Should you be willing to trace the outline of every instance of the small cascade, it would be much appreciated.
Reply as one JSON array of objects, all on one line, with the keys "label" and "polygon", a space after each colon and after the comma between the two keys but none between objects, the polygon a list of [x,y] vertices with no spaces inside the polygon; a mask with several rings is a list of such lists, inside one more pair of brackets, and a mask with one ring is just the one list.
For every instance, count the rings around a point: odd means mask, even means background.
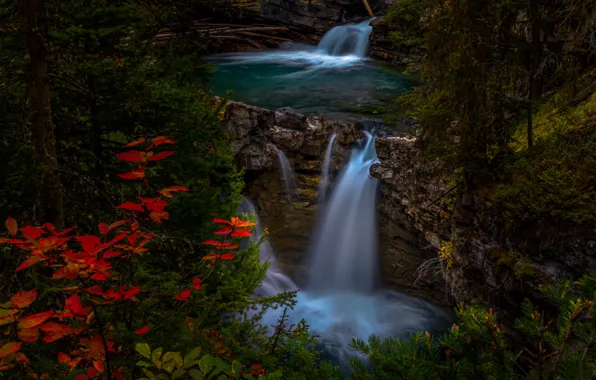
[{"label": "small cascade", "polygon": [[331,137],[327,146],[324,158],[322,170],[321,179],[319,186],[318,193],[318,202],[320,206],[324,205],[328,189],[330,166],[331,168],[333,150],[335,145],[335,141],[338,136],[334,133]]},{"label": "small cascade", "polygon": [[[269,241],[266,239],[261,242],[259,255],[261,262],[269,261],[269,266],[266,277],[260,287],[257,291],[257,295],[266,297],[275,295],[285,290],[296,290],[297,288],[293,281],[280,270],[276,262],[274,253]],[[256,225],[252,235],[251,240],[257,242],[261,237],[264,230],[255,205],[247,198],[243,196],[240,204],[238,208],[238,213],[250,215],[254,212],[256,216]]]},{"label": "small cascade", "polygon": [[368,51],[369,37],[373,28],[369,25],[372,20],[367,21],[357,24],[337,26],[333,28],[323,36],[316,49],[321,53],[332,56],[348,56],[365,57]]},{"label": "small cascade", "polygon": [[280,150],[274,146],[277,153],[281,171],[284,182],[286,195],[291,203],[294,198],[297,191],[297,186],[295,178],[292,169],[291,165],[286,155]]}]

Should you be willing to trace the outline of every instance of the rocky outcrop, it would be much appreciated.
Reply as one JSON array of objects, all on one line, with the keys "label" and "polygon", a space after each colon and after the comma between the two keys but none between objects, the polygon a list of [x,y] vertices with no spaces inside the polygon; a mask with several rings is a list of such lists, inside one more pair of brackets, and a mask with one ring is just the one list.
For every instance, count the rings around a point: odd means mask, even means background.
[{"label": "rocky outcrop", "polygon": [[[303,30],[306,32],[313,32],[320,35],[336,25],[361,21],[370,17],[362,1],[363,0],[260,0],[260,14],[266,19],[278,22],[284,25]],[[375,12],[384,10],[387,6],[385,2],[381,1],[369,1]]]},{"label": "rocky outcrop", "polygon": [[[238,166],[246,169],[246,195],[256,202],[263,224],[268,226],[270,240],[281,266],[290,274],[302,269],[303,255],[308,247],[316,216],[317,191],[324,152],[331,134],[337,133],[335,159],[332,166],[336,174],[348,154],[349,145],[361,137],[362,125],[354,121],[345,121],[324,117],[306,117],[289,108],[270,111],[231,101],[226,107],[227,131],[234,136],[233,151]],[[381,179],[381,198],[379,204],[381,235],[381,260],[382,280],[388,288],[430,300],[436,304],[449,305],[450,301],[436,255],[436,247],[430,246],[426,239],[441,241],[425,235],[422,231],[431,231],[435,227],[424,228],[435,220],[434,209],[425,214],[407,205],[404,193],[423,204],[422,197],[432,198],[433,194],[440,192],[440,188],[408,189],[412,182],[411,176],[417,153],[413,139],[394,137],[376,139],[379,158],[386,164],[373,167],[373,174]],[[279,172],[277,155],[274,145],[285,153],[294,168],[298,186],[297,194],[291,203],[287,199],[282,178]],[[425,195],[427,190],[433,190],[432,194]]]},{"label": "rocky outcrop", "polygon": [[[502,317],[515,317],[522,299],[528,297],[540,302],[539,284],[554,282],[563,278],[576,278],[584,273],[596,270],[596,230],[576,226],[552,225],[546,222],[529,225],[517,231],[510,231],[503,225],[501,210],[491,202],[489,192],[476,185],[473,189],[451,188],[446,179],[437,176],[436,163],[422,158],[415,139],[399,138],[379,139],[377,148],[381,164],[373,166],[370,173],[381,181],[382,194],[380,208],[381,217],[385,220],[383,232],[385,271],[391,262],[398,263],[408,256],[401,247],[405,236],[414,247],[430,247],[419,251],[418,255],[427,258],[415,276],[403,270],[398,277],[400,287],[417,282],[417,287],[436,289],[441,282],[445,284],[448,295],[459,301],[469,301],[476,298],[482,298],[498,306]],[[443,246],[443,256],[439,259],[435,253]],[[483,186],[491,185],[489,180],[481,180]],[[444,210],[450,205],[454,205],[454,212]]]}]

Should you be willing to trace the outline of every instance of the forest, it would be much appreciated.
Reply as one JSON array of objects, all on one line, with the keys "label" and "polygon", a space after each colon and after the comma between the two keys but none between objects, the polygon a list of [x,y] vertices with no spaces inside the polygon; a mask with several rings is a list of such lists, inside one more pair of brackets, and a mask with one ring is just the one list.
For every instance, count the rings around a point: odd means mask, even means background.
[{"label": "forest", "polygon": [[233,0],[0,0],[0,269],[0,379],[281,379],[285,380],[384,379],[516,379],[573,380],[596,379],[596,133],[596,0]]}]

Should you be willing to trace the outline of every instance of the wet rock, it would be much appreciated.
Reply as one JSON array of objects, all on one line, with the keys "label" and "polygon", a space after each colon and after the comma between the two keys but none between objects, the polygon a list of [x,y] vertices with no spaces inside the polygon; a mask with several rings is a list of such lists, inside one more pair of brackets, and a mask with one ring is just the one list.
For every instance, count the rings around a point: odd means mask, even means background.
[{"label": "wet rock", "polygon": [[275,111],[275,117],[276,125],[282,128],[297,130],[304,130],[306,126],[306,117],[302,114],[293,109],[288,107],[283,107],[285,108],[280,108]]},{"label": "wet rock", "polygon": [[268,136],[271,141],[279,148],[283,150],[298,151],[303,147],[305,137],[303,133],[295,130],[283,128],[276,126],[268,131]]}]

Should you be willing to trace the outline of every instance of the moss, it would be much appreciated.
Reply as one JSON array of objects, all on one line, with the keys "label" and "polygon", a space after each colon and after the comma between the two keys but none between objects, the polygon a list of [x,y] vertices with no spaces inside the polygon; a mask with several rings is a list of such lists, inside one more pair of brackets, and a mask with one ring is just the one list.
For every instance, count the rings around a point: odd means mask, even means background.
[{"label": "moss", "polygon": [[537,273],[535,268],[532,262],[522,256],[519,252],[515,251],[492,250],[488,254],[496,260],[497,260],[497,265],[505,267],[513,271],[515,277],[520,279],[526,277],[534,277]]},{"label": "moss", "polygon": [[[576,92],[565,89],[543,106],[537,114],[535,120],[535,145],[529,152],[525,147],[525,128],[520,128],[516,136],[516,142],[511,146],[516,153],[506,168],[504,181],[498,186],[495,199],[503,205],[507,224],[513,225],[525,220],[539,221],[548,218],[582,224],[596,221],[596,143],[596,93],[582,103],[570,107],[566,106]],[[596,76],[596,70],[590,74]]]}]

